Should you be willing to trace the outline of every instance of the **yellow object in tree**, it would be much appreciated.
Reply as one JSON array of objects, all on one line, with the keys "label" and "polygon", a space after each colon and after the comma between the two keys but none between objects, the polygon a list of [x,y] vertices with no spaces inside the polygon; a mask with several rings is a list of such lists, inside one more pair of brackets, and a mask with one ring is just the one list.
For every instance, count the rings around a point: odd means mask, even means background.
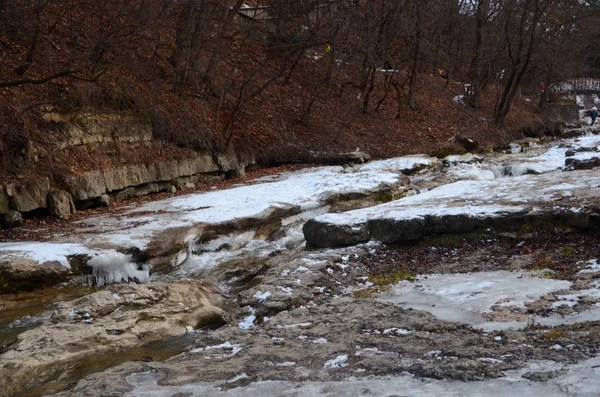
[{"label": "yellow object in tree", "polygon": [[331,51],[331,47],[330,44],[327,44],[325,50],[326,52],[330,52]]}]

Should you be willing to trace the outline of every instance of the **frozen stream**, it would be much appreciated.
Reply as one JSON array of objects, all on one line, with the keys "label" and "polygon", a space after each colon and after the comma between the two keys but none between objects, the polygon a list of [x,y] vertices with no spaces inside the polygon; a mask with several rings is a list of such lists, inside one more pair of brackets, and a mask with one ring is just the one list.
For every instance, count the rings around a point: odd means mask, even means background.
[{"label": "frozen stream", "polygon": [[[410,156],[347,167],[323,167],[276,175],[225,190],[179,196],[132,207],[121,213],[82,220],[80,234],[58,235],[45,242],[0,243],[0,259],[25,259],[42,266],[52,260],[69,269],[74,255],[86,257],[93,273],[86,278],[100,289],[81,298],[60,302],[39,316],[2,322],[12,330],[7,340],[16,338],[15,346],[0,354],[0,368],[17,368],[10,376],[34,372],[55,380],[54,362],[61,362],[65,369],[89,359],[91,352],[101,352],[109,364],[103,365],[97,379],[120,379],[115,385],[129,396],[218,395],[322,395],[501,396],[506,395],[595,396],[598,358],[582,348],[580,354],[576,343],[537,346],[529,362],[531,341],[520,343],[522,335],[505,342],[502,332],[521,332],[531,326],[550,327],[600,321],[600,266],[592,255],[577,263],[576,280],[554,279],[549,271],[501,270],[467,273],[419,274],[414,282],[402,281],[365,299],[355,299],[374,285],[355,261],[365,252],[385,250],[384,245],[369,238],[326,249],[307,248],[306,222],[328,222],[349,235],[360,235],[374,218],[417,223],[433,217],[451,216],[450,221],[492,219],[542,213],[582,214],[600,198],[600,176],[584,163],[600,158],[600,136],[588,135],[543,146],[512,146],[512,153],[452,156],[440,160],[426,156]],[[149,365],[160,369],[116,374],[109,369],[119,351],[141,347],[146,339],[155,341],[185,335],[201,344],[174,349],[175,359]],[[454,376],[463,368],[487,379],[474,382],[431,380],[428,376]],[[553,373],[548,382],[533,383],[521,377],[527,370]],[[155,254],[169,260],[169,272],[151,273]],[[198,360],[214,372],[210,381],[196,381]],[[476,339],[442,354],[444,344],[454,339]],[[246,280],[242,288],[231,289],[223,273]],[[488,349],[465,358],[455,352],[480,346]],[[233,296],[222,296],[201,282],[206,279]],[[451,323],[469,326],[438,333],[438,328]],[[165,373],[174,374],[172,386],[160,381]],[[215,340],[202,340],[217,326]],[[83,394],[98,387],[81,383]],[[140,260],[134,252],[146,252],[151,259]],[[0,372],[0,386],[11,379]],[[406,372],[424,373],[424,381]],[[389,344],[388,337],[408,342]],[[235,298],[235,303],[222,304],[224,298]],[[429,367],[443,363],[439,373]],[[580,171],[567,164],[584,164]],[[223,317],[223,307],[232,311]],[[250,366],[254,374],[241,369]]]}]

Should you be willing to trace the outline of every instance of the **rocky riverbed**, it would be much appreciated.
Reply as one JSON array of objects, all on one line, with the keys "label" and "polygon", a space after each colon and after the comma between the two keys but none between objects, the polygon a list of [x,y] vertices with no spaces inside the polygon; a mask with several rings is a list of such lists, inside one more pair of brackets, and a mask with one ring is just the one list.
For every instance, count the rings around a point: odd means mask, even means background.
[{"label": "rocky riverbed", "polygon": [[[41,266],[61,266],[70,274],[67,286],[90,280],[97,285],[83,294],[76,287],[71,295],[57,296],[63,287],[53,287],[47,299],[37,302],[33,293],[2,295],[3,306],[14,318],[0,324],[5,334],[26,319],[19,310],[36,302],[32,324],[6,336],[0,357],[0,382],[4,395],[117,396],[216,396],[227,395],[282,396],[353,395],[378,396],[505,396],[597,396],[600,361],[600,276],[597,211],[600,183],[593,168],[599,156],[599,136],[592,136],[544,145],[513,145],[513,153],[450,157],[440,160],[422,156],[394,159],[349,167],[332,167],[273,177],[225,191],[152,203],[112,217],[90,218],[76,235],[61,235],[46,243],[16,242],[0,246],[4,262],[14,263],[14,257]],[[77,275],[74,265],[82,260],[93,271]]]}]

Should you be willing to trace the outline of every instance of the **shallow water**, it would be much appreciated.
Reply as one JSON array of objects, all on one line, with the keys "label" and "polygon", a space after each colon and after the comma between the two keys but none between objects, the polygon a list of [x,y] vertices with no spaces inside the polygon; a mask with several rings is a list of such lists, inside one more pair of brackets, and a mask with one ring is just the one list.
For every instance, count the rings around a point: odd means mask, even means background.
[{"label": "shallow water", "polygon": [[68,386],[88,375],[114,367],[129,361],[162,361],[181,353],[195,340],[195,333],[187,333],[180,336],[159,341],[151,342],[145,345],[135,348],[117,351],[113,351],[98,355],[91,356],[71,363],[57,364],[55,372],[50,379],[27,389],[16,393],[13,397],[33,397],[57,392],[68,389]]},{"label": "shallow water", "polygon": [[17,294],[0,295],[0,307],[6,308],[0,311],[0,346],[14,342],[16,337],[21,333],[25,331],[36,327],[42,324],[50,318],[52,305],[57,302],[76,298],[90,293],[96,290],[80,285],[75,285],[71,286],[47,288],[30,292],[25,292]]}]

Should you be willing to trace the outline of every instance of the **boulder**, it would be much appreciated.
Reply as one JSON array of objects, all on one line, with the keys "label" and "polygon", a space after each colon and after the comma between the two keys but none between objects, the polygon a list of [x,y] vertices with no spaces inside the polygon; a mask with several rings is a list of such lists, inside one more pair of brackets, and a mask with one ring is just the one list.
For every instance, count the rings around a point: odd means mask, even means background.
[{"label": "boulder", "polygon": [[303,225],[303,232],[308,245],[319,248],[326,247],[334,247],[349,246],[369,241],[369,235],[366,224],[356,225],[335,225],[321,222],[311,219]]},{"label": "boulder", "polygon": [[46,177],[41,177],[22,183],[11,183],[6,185],[6,194],[10,197],[11,207],[20,212],[28,212],[40,208],[47,208],[47,194],[50,187],[50,180]]},{"label": "boulder", "polygon": [[246,176],[245,167],[242,165],[239,166],[232,171],[231,172],[231,176],[234,178],[243,178]]},{"label": "boulder", "polygon": [[7,229],[19,227],[23,225],[23,218],[21,213],[17,211],[12,210],[10,211],[4,215],[3,221],[4,228],[8,228]]},{"label": "boulder", "polygon": [[18,292],[24,290],[30,290],[58,283],[67,279],[70,275],[70,271],[58,262],[52,261],[41,263],[25,258],[11,258],[0,261],[0,293]]},{"label": "boulder", "polygon": [[9,197],[4,190],[5,189],[0,188],[0,214],[5,214],[9,212],[10,208],[10,204]]},{"label": "boulder", "polygon": [[75,204],[71,195],[67,192],[63,190],[56,190],[48,193],[48,206],[50,214],[53,216],[61,218],[67,218],[76,212]]},{"label": "boulder", "polygon": [[97,205],[101,207],[109,207],[111,202],[110,196],[106,194],[102,194],[97,201]]},{"label": "boulder", "polygon": [[593,158],[582,160],[571,158],[567,158],[565,161],[565,166],[577,170],[581,170],[592,169],[596,167],[600,166],[600,157],[595,157],[597,158]]}]

